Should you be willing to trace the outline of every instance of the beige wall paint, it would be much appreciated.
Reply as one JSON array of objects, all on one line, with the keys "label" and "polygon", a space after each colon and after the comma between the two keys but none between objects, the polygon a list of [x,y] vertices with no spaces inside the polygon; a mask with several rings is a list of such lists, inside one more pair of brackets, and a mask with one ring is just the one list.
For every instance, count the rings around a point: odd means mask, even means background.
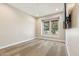
[{"label": "beige wall paint", "polygon": [[68,52],[69,55],[74,56],[79,56],[79,50],[78,52],[79,48],[79,4],[75,4],[75,7],[73,8],[72,15],[72,28],[70,29],[66,29],[66,45]]},{"label": "beige wall paint", "polygon": [[36,20],[36,36],[40,36],[41,34],[41,21],[38,17]]},{"label": "beige wall paint", "polygon": [[78,9],[78,5],[76,4],[72,10],[72,16],[71,14],[72,19],[71,17],[72,23],[72,28],[76,28],[77,26],[77,21],[78,15],[77,17]]},{"label": "beige wall paint", "polygon": [[58,14],[60,15],[59,24],[59,40],[65,40],[65,30],[64,27],[63,29],[64,25],[63,23],[65,19],[64,15],[64,11],[63,13]]},{"label": "beige wall paint", "polygon": [[[59,38],[57,40],[64,40],[64,29],[63,30],[64,12],[62,12],[54,15],[52,15],[52,18],[58,17],[61,18],[59,19],[59,24],[58,25],[59,25],[59,34],[58,35],[52,35],[52,37],[56,37],[56,38]],[[36,34],[38,37],[43,37],[44,35],[42,34],[41,30],[42,31],[41,27],[42,27],[42,18],[36,19]],[[51,39],[54,39],[54,38],[51,38]],[[55,40],[56,40],[56,39]]]},{"label": "beige wall paint", "polygon": [[16,9],[4,4],[0,4],[0,47],[10,44],[22,41],[26,40],[26,41],[30,40],[35,37],[35,19],[33,17],[26,14]]},{"label": "beige wall paint", "polygon": [[75,4],[75,5],[72,11],[72,19],[71,17],[72,21],[72,28],[79,28],[79,4]]}]

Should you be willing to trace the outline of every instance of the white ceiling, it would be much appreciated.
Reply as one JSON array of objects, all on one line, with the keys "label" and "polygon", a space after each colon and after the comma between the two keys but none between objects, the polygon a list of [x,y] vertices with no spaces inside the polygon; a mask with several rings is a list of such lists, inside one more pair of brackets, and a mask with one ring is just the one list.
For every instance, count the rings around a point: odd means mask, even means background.
[{"label": "white ceiling", "polygon": [[64,10],[64,3],[12,3],[8,4],[19,9],[33,16],[37,17],[44,16],[50,14],[59,12]]}]

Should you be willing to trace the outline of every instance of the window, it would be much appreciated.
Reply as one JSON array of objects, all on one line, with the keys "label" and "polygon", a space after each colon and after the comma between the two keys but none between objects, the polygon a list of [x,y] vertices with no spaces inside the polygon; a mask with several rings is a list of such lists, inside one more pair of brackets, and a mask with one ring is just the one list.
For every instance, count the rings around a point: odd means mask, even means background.
[{"label": "window", "polygon": [[58,30],[58,20],[50,20],[46,21],[48,20],[43,20],[43,34],[56,34]]}]

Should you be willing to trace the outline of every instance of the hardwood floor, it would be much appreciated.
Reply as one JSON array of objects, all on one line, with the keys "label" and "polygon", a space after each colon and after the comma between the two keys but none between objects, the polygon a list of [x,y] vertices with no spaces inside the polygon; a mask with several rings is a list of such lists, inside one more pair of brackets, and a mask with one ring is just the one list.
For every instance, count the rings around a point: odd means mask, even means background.
[{"label": "hardwood floor", "polygon": [[0,49],[0,55],[3,56],[66,56],[67,55],[65,45],[64,43],[57,42],[50,40],[49,40],[36,39],[26,42],[24,42],[20,44],[13,46],[2,49]]}]

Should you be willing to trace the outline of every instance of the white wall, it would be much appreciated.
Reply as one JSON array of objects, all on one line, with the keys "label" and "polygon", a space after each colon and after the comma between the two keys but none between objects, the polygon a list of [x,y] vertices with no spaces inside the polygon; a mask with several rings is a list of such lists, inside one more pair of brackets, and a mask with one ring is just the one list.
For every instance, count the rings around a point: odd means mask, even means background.
[{"label": "white wall", "polygon": [[4,4],[0,4],[0,47],[2,47],[6,45],[11,44],[18,42],[28,40],[26,41],[30,40],[35,37],[35,19],[31,16],[28,15],[16,9]]},{"label": "white wall", "polygon": [[73,56],[79,56],[79,28],[75,28],[77,29],[70,29],[66,30],[66,44],[68,55]]}]

